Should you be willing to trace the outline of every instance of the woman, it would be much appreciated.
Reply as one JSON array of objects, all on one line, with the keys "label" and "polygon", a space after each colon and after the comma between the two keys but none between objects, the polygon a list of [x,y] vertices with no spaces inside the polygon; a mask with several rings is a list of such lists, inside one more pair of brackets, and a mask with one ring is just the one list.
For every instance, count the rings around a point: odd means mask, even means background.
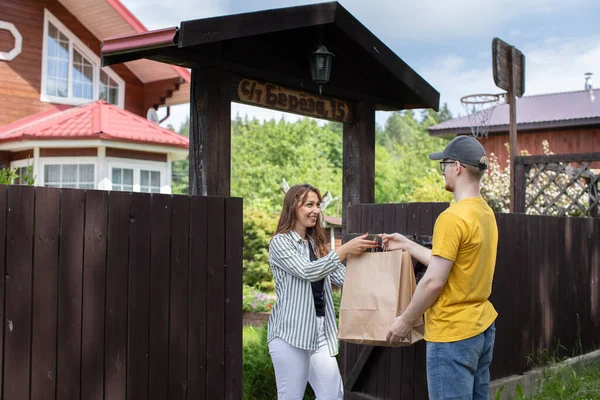
[{"label": "woman", "polygon": [[321,195],[315,187],[305,184],[291,187],[286,194],[277,229],[269,247],[269,263],[275,280],[277,299],[269,319],[268,332],[269,351],[274,365],[279,400],[294,400],[303,398],[308,380],[319,400],[343,399],[343,384],[335,356],[338,352],[336,323],[332,297],[331,283],[341,287],[344,280],[345,268],[342,263],[349,254],[357,255],[369,248],[375,248],[378,243],[366,239],[366,234],[349,241],[335,250],[327,252],[325,235],[320,212]]}]

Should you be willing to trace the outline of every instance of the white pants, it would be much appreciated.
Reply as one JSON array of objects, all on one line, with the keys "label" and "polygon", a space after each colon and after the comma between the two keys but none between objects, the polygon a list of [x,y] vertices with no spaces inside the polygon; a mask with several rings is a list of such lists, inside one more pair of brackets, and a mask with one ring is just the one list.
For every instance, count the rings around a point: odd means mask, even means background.
[{"label": "white pants", "polygon": [[269,342],[269,350],[275,370],[278,400],[302,400],[306,389],[307,380],[316,394],[318,400],[343,400],[343,384],[336,358],[330,356],[323,325],[324,317],[318,317],[319,347],[317,351],[304,350],[291,345],[280,338],[276,338]]}]

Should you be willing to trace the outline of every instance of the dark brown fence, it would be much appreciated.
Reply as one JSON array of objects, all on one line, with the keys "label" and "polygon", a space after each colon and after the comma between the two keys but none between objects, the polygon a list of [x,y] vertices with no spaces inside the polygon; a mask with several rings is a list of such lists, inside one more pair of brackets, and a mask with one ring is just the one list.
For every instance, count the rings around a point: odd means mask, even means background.
[{"label": "dark brown fence", "polygon": [[[498,257],[491,300],[498,312],[496,341],[491,372],[494,379],[524,372],[532,368],[529,360],[538,361],[540,353],[557,351],[557,356],[567,356],[600,348],[600,219],[574,218],[504,214],[496,214],[499,233]],[[347,399],[426,399],[425,347],[422,341],[415,346],[404,348],[371,347],[343,343],[340,354]],[[348,214],[348,232],[398,232],[410,235],[431,235],[435,218],[447,207],[447,203],[415,203],[409,204],[356,205],[350,208]]]},{"label": "dark brown fence", "polygon": [[242,253],[242,200],[232,198],[176,196],[9,186],[0,186],[0,268],[3,272],[0,297],[3,326],[1,331],[2,371],[1,392],[4,399],[224,399],[239,399],[241,395],[242,319],[241,303]]}]

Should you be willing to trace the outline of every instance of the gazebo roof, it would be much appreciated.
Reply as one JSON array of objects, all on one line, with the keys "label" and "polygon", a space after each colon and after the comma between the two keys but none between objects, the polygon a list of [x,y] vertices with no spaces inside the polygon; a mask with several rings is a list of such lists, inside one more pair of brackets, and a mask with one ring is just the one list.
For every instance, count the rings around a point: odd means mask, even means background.
[{"label": "gazebo roof", "polygon": [[439,109],[439,93],[401,59],[396,54],[337,2],[325,3],[255,12],[182,22],[180,28],[170,28],[104,40],[102,51],[103,66],[145,58],[190,68],[205,67],[227,70],[242,77],[256,79],[291,88],[314,92],[319,90],[311,79],[308,56],[322,43],[335,55],[329,84],[323,86],[323,94],[341,99],[374,103],[377,110],[393,110],[423,108]]}]

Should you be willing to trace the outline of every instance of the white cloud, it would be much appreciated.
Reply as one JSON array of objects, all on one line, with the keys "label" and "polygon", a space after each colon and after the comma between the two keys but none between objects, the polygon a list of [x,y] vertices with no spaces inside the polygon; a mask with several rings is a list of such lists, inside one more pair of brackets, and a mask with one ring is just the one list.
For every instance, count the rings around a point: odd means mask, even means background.
[{"label": "white cloud", "polygon": [[122,0],[122,2],[149,30],[160,29],[175,26],[179,27],[181,20],[190,20],[210,17],[228,14],[230,9],[230,0],[182,0],[175,2],[160,0]]},{"label": "white cloud", "polygon": [[[568,91],[583,90],[585,72],[594,72],[600,76],[600,36],[582,39],[549,38],[540,44],[527,44],[521,49],[526,56],[526,95],[542,94]],[[495,86],[492,75],[491,56],[490,57],[489,67],[469,67],[467,59],[454,55],[448,55],[432,61],[431,66],[422,69],[422,76],[441,93],[441,104],[447,103],[455,116],[459,113],[464,114],[459,98],[467,94],[482,93],[499,93],[503,91]]]}]

